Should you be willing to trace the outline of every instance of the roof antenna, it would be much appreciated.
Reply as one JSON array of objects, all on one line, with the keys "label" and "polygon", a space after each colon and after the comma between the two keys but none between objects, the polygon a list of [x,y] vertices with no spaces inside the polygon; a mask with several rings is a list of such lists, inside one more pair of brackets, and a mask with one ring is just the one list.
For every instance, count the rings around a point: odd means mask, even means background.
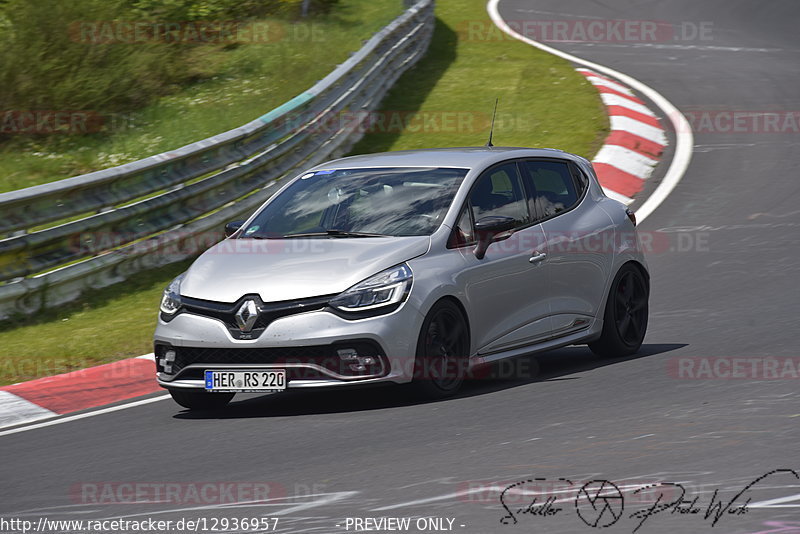
[{"label": "roof antenna", "polygon": [[493,113],[489,138],[485,146],[488,147],[492,147],[494,146],[492,142],[494,123],[495,123],[495,119],[499,98],[496,98],[494,109]]}]

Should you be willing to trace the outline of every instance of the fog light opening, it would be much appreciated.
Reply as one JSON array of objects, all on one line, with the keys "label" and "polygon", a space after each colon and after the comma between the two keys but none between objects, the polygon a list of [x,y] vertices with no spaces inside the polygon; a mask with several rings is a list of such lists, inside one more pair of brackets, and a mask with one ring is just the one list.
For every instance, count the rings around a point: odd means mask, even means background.
[{"label": "fog light opening", "polygon": [[350,348],[343,349],[339,349],[336,351],[341,363],[346,364],[350,371],[357,373],[364,373],[370,371],[372,367],[378,364],[377,358],[373,356],[363,356],[359,355],[356,349]]},{"label": "fog light opening", "polygon": [[172,364],[175,362],[176,357],[176,353],[174,349],[169,349],[164,352],[163,357],[159,361],[159,365],[162,367],[165,374],[173,374]]},{"label": "fog light opening", "polygon": [[348,348],[349,349],[338,349],[337,353],[341,361],[345,362],[358,361],[360,358],[356,350]]}]

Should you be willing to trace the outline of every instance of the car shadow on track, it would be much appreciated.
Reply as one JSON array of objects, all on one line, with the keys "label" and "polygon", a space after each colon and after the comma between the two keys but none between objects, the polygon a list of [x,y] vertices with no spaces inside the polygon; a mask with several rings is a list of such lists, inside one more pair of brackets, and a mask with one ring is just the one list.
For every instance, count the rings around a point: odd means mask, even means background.
[{"label": "car shadow on track", "polygon": [[236,400],[222,410],[208,411],[181,411],[173,417],[180,419],[225,419],[294,416],[353,412],[451,401],[463,398],[482,395],[544,381],[569,380],[581,379],[576,374],[605,366],[620,364],[673,351],[688,346],[685,344],[645,344],[636,355],[623,358],[602,358],[595,356],[584,346],[573,346],[499,362],[485,369],[463,386],[457,395],[441,400],[428,400],[417,398],[405,386],[390,386],[349,388],[345,390],[298,390],[268,395],[248,394],[244,400]]}]

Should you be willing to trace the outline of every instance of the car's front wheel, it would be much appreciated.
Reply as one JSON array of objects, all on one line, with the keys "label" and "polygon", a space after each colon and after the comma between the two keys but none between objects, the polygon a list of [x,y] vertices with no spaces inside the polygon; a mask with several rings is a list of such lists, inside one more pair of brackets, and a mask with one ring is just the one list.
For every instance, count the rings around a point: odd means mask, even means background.
[{"label": "car's front wheel", "polygon": [[169,389],[169,392],[175,402],[181,406],[193,410],[209,410],[220,409],[226,406],[234,396],[234,393],[210,393],[203,391],[173,389]]},{"label": "car's front wheel", "polygon": [[604,314],[604,323],[601,336],[597,341],[590,343],[589,347],[595,354],[606,357],[614,357],[631,355],[637,352],[641,346],[645,336],[648,322],[648,310],[649,290],[647,282],[643,274],[635,265],[628,263],[619,270],[611,286]]},{"label": "car's front wheel", "polygon": [[423,323],[417,345],[414,376],[412,384],[420,395],[430,398],[445,397],[456,393],[463,383],[468,366],[470,342],[467,324],[459,307],[450,300],[443,300],[436,303],[427,315]]}]

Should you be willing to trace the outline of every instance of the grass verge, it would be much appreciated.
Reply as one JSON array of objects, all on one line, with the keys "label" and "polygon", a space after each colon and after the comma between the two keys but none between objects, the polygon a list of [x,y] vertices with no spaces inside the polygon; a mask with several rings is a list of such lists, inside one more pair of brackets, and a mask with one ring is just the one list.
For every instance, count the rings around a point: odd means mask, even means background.
[{"label": "grass verge", "polygon": [[[279,28],[278,38],[265,42],[242,43],[236,46],[194,46],[187,58],[200,81],[133,112],[121,113],[100,109],[89,110],[74,123],[68,121],[64,129],[82,132],[81,118],[87,123],[98,120],[103,126],[97,133],[58,133],[33,135],[25,133],[9,134],[0,145],[0,192],[19,189],[130,162],[191,143],[239,126],[255,119],[313,85],[340,64],[368,38],[402,12],[402,0],[341,0],[329,15],[315,17],[309,22],[289,22],[278,19],[256,21],[252,24]],[[4,111],[0,117],[0,132],[14,131],[15,122]],[[167,47],[195,45],[162,43],[150,45]],[[108,46],[128,48],[141,45],[116,43]]]},{"label": "grass verge", "polygon": [[493,25],[486,12],[484,0],[462,0],[437,3],[437,27],[428,55],[401,78],[383,102],[374,127],[353,149],[353,153],[360,153],[423,148],[464,146],[481,146],[487,142],[495,98],[499,99],[493,143],[498,146],[552,147],[589,157],[596,153],[608,132],[606,113],[595,89],[567,62],[509,37]]},{"label": "grass verge", "polygon": [[[565,62],[493,31],[482,0],[451,0],[438,2],[436,31],[428,54],[418,65],[403,76],[382,104],[383,127],[365,136],[353,150],[357,153],[431,147],[483,145],[486,140],[495,97],[500,99],[494,137],[496,145],[543,146],[557,147],[589,157],[595,153],[607,133],[607,121],[603,107],[593,88]],[[64,307],[20,326],[8,324],[0,328],[0,385],[150,352],[158,304],[162,288],[189,264],[183,263],[156,271],[141,273],[125,283],[89,294],[82,304]],[[397,128],[391,117],[408,122],[405,128]],[[423,114],[422,119],[409,120],[413,113]],[[420,131],[424,119],[428,119],[428,128]]]}]

